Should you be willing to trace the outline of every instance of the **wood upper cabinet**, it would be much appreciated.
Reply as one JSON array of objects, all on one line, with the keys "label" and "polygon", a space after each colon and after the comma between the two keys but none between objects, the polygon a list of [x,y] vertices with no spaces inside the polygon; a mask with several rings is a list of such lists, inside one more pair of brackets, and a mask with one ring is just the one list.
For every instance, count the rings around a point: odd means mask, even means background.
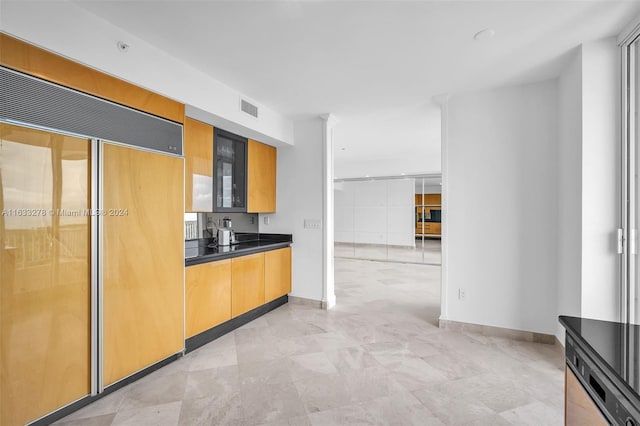
[{"label": "wood upper cabinet", "polygon": [[232,317],[235,317],[251,310],[265,303],[265,252],[256,254],[233,258],[231,262],[232,289],[231,293],[232,305]]},{"label": "wood upper cabinet", "polygon": [[119,214],[103,216],[103,321],[104,335],[103,342],[104,384],[109,385],[183,350],[184,344],[184,239],[183,226],[184,162],[181,158],[115,145],[103,144],[103,197],[105,210],[114,209]]},{"label": "wood upper cabinet", "polygon": [[424,205],[429,206],[437,206],[441,205],[441,194],[415,194],[415,205],[418,206]]},{"label": "wood upper cabinet", "polygon": [[186,282],[186,337],[189,338],[231,319],[231,260],[228,259],[187,267],[185,272]]},{"label": "wood upper cabinet", "polygon": [[287,247],[281,249],[270,251],[265,253],[265,302],[268,302],[291,292],[291,247]]},{"label": "wood upper cabinet", "polygon": [[441,205],[441,194],[424,194],[424,204],[427,205]]},{"label": "wood upper cabinet", "polygon": [[185,117],[184,130],[185,181],[185,212],[213,212],[213,127],[207,124]]},{"label": "wood upper cabinet", "polygon": [[248,169],[247,173],[248,179],[247,212],[253,213],[264,212],[276,212],[276,180],[277,152],[276,148],[261,143],[250,139],[248,141]]}]

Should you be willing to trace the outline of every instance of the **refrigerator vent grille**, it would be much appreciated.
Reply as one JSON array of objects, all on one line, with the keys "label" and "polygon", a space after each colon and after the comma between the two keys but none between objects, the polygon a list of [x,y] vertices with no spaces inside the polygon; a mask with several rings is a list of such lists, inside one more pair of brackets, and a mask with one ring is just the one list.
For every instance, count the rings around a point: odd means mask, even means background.
[{"label": "refrigerator vent grille", "polygon": [[241,99],[241,110],[246,113],[254,117],[258,118],[258,106],[254,105],[243,99]]},{"label": "refrigerator vent grille", "polygon": [[0,66],[0,119],[9,120],[115,142],[178,155],[182,155],[182,125],[105,100],[4,68]]}]

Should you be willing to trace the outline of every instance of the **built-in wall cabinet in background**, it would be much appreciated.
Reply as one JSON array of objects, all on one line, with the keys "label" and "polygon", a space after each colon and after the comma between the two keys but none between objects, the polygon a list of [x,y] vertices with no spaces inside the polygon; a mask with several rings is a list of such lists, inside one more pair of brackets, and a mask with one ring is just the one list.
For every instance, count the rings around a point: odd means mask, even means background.
[{"label": "built-in wall cabinet in background", "polygon": [[441,235],[441,194],[437,193],[419,193],[415,195],[415,237],[439,238]]},{"label": "built-in wall cabinet in background", "polygon": [[440,177],[418,177],[336,180],[334,184],[335,252],[336,257],[343,257],[423,263],[440,264],[440,242],[438,238],[441,232],[440,215],[441,195],[434,191],[440,189]]}]

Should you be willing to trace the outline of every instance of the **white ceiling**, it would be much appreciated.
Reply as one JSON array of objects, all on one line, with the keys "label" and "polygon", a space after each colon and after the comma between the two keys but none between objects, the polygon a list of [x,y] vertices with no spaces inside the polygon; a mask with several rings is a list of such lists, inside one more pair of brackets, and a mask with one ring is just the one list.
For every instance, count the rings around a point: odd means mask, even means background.
[{"label": "white ceiling", "polygon": [[[391,140],[400,164],[424,157],[424,169],[397,172],[422,173],[439,172],[439,114],[430,99],[436,95],[543,80],[558,76],[572,49],[584,42],[615,35],[640,13],[640,1],[439,1],[235,1],[148,1],[75,1],[78,5],[189,64],[206,72],[258,102],[292,118],[333,112],[340,121],[336,133],[336,168],[344,166],[338,177],[350,177],[348,162],[393,160],[388,149]],[[492,40],[474,41],[473,35],[484,28],[492,28],[497,33]]]}]

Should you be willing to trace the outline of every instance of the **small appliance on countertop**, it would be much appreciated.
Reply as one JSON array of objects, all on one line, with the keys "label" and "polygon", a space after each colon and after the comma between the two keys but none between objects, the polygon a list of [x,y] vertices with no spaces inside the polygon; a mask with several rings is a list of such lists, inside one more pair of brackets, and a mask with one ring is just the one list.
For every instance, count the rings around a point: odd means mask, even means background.
[{"label": "small appliance on countertop", "polygon": [[230,218],[226,217],[222,219],[223,221],[223,227],[218,229],[217,238],[217,242],[218,246],[227,246],[237,244],[235,233],[232,229],[232,223]]}]

